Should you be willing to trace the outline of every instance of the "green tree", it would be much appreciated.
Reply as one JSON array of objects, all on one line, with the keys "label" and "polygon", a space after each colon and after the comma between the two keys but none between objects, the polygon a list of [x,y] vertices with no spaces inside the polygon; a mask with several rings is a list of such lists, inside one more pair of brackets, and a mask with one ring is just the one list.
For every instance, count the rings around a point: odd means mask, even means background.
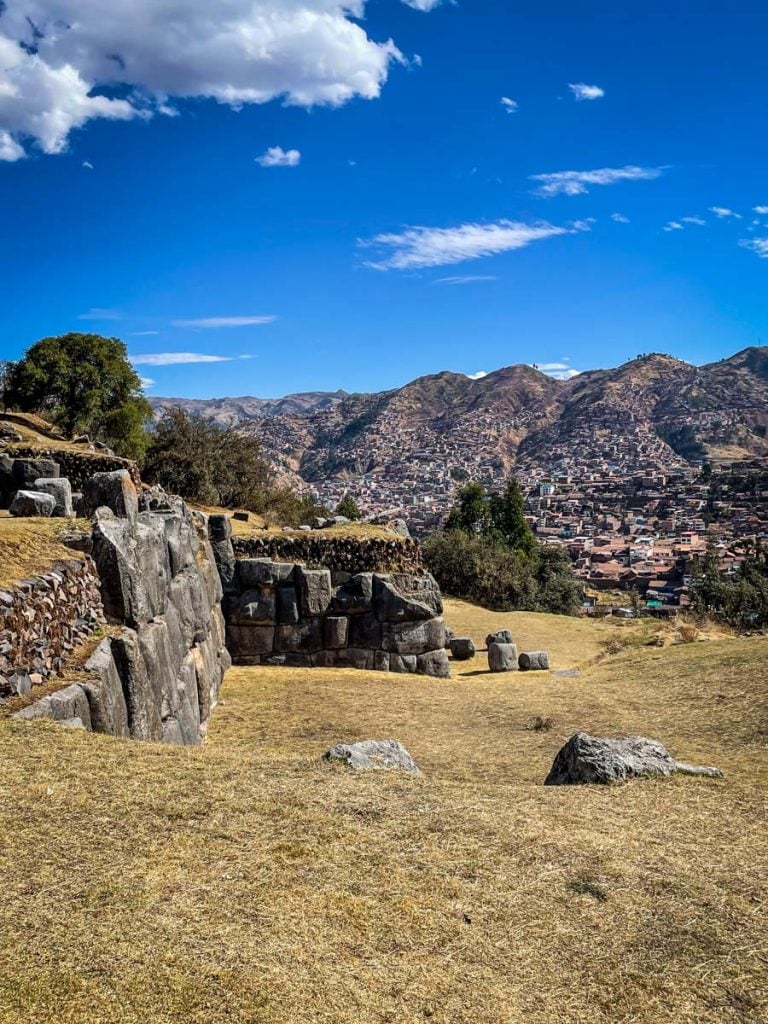
[{"label": "green tree", "polygon": [[90,334],[71,333],[60,336],[44,338],[33,345],[18,362],[9,365],[4,388],[4,404],[8,407],[39,414],[52,421],[69,435],[82,432],[111,446],[121,455],[137,459],[143,454],[147,443],[145,427],[152,419],[152,409],[144,396],[140,378],[128,360],[125,346],[119,339]]},{"label": "green tree", "polygon": [[535,537],[525,517],[525,504],[523,494],[515,477],[510,478],[503,491],[490,497],[490,522],[492,527],[502,538],[506,546],[527,555],[531,555],[536,547]]},{"label": "green tree", "polygon": [[357,521],[361,519],[362,515],[361,511],[354,498],[351,494],[347,493],[338,504],[336,510],[336,514],[347,518],[353,521]]},{"label": "green tree", "polygon": [[461,530],[468,534],[477,534],[486,532],[490,521],[488,497],[482,484],[477,482],[471,482],[458,491],[457,500],[449,515],[445,525],[446,530]]}]

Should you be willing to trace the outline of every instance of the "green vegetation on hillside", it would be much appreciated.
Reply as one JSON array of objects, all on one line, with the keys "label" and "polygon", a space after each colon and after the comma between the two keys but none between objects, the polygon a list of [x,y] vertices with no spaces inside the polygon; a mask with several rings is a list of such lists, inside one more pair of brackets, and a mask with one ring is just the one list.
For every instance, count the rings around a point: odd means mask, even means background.
[{"label": "green vegetation on hillside", "polygon": [[713,619],[739,630],[759,630],[768,628],[768,551],[760,547],[743,561],[733,576],[727,578],[721,574],[716,550],[711,545],[703,562],[701,573],[692,586],[693,607],[697,611]]},{"label": "green vegetation on hillside", "polygon": [[502,492],[488,495],[481,483],[470,483],[459,491],[456,504],[449,515],[444,529],[430,536],[424,544],[425,563],[447,593],[495,610],[525,610],[572,614],[578,611],[582,600],[582,586],[573,573],[568,555],[562,548],[538,545],[524,514],[524,499],[518,484],[512,477]]},{"label": "green vegetation on hillside", "polygon": [[45,338],[35,343],[18,362],[6,364],[0,377],[3,404],[8,408],[39,414],[50,420],[68,434],[83,433],[112,447],[118,455],[139,459],[147,447],[146,427],[152,417],[152,410],[144,396],[140,378],[128,360],[125,346],[118,338],[107,338],[93,334],[69,333],[61,336]]}]

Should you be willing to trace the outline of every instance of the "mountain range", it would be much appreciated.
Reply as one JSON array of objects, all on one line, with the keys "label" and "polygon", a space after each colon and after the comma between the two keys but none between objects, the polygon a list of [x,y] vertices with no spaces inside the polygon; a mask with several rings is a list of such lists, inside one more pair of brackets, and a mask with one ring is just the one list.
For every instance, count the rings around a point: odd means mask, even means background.
[{"label": "mountain range", "polygon": [[658,353],[642,355],[616,368],[583,372],[567,381],[556,380],[530,365],[513,365],[474,379],[449,371],[421,377],[400,388],[371,394],[348,394],[342,391],[295,394],[281,399],[235,398],[204,400],[152,399],[157,411],[175,405],[261,437],[266,454],[281,471],[309,482],[371,474],[387,475],[406,457],[445,458],[471,472],[474,465],[554,471],[564,465],[581,466],[629,452],[640,467],[669,468],[708,459],[727,461],[768,455],[768,347],[751,347],[719,362],[698,366]]}]

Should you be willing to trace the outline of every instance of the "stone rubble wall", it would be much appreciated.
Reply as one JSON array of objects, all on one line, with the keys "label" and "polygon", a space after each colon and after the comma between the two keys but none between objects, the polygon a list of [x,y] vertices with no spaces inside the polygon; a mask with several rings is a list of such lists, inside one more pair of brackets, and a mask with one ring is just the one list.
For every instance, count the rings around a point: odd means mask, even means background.
[{"label": "stone rubble wall", "polygon": [[436,580],[425,572],[350,572],[326,569],[309,569],[300,564],[261,558],[237,558],[230,536],[229,522],[225,516],[210,516],[209,531],[224,590],[224,614],[227,626],[227,646],[234,663],[242,665],[285,665],[295,667],[343,667],[449,677],[450,671],[445,645],[442,598]]},{"label": "stone rubble wall", "polygon": [[141,482],[138,465],[130,460],[97,452],[81,451],[74,449],[48,448],[30,445],[14,444],[3,449],[3,453],[12,459],[46,459],[57,463],[60,468],[60,476],[69,479],[74,492],[81,492],[87,480],[97,473],[124,470],[128,472],[134,485],[139,489]]},{"label": "stone rubble wall", "polygon": [[330,534],[297,532],[281,534],[256,534],[248,538],[234,537],[232,541],[236,555],[242,558],[269,559],[276,562],[300,563],[307,566],[345,572],[422,573],[423,569],[421,549],[417,542],[410,538],[400,537],[347,537]]},{"label": "stone rubble wall", "polygon": [[106,621],[121,628],[103,639],[80,671],[77,681],[17,713],[16,717],[27,719],[45,717],[90,730],[124,737],[189,745],[199,744],[205,736],[224,674],[231,662],[225,646],[225,627],[221,609],[222,587],[202,517],[195,516],[180,499],[169,499],[165,507],[139,513],[138,495],[126,471],[106,474],[89,482],[90,491],[100,490],[101,500],[94,519],[91,552],[100,583],[100,595]]},{"label": "stone rubble wall", "polygon": [[13,587],[0,589],[0,699],[25,694],[35,685],[41,685],[60,673],[66,660],[104,621],[99,580],[92,559],[73,559],[58,564],[42,576],[17,582]]}]

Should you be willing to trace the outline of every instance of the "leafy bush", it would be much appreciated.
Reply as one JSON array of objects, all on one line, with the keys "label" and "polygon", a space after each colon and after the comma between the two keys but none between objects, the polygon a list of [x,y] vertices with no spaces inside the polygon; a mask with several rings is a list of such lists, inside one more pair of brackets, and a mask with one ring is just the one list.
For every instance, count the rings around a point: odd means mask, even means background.
[{"label": "leafy bush", "polygon": [[704,560],[701,573],[694,581],[691,590],[693,610],[739,630],[768,629],[768,551],[758,547],[754,555],[745,559],[735,574],[727,579],[719,571],[717,554],[714,547],[710,547]]}]

